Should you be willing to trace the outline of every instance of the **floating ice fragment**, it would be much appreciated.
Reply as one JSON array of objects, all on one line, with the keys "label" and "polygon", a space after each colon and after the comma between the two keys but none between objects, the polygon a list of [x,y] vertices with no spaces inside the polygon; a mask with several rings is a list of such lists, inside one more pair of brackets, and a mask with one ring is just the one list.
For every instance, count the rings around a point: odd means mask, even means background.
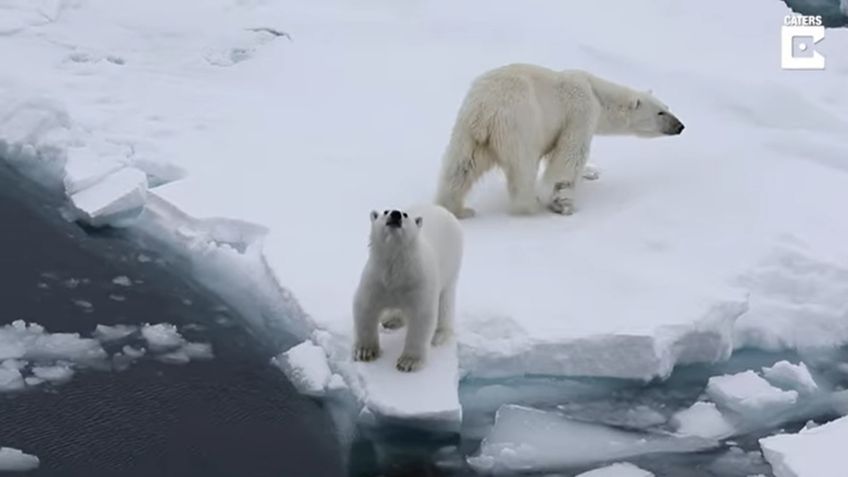
[{"label": "floating ice fragment", "polygon": [[169,351],[182,346],[186,342],[177,330],[176,326],[166,323],[154,324],[156,325],[146,324],[141,328],[141,333],[148,345],[149,349],[155,352]]},{"label": "floating ice fragment", "polygon": [[326,392],[333,374],[328,364],[326,355],[323,349],[310,341],[304,341],[272,359],[272,363],[284,372],[287,377],[301,393],[312,396],[323,396]]},{"label": "floating ice fragment", "polygon": [[211,344],[194,342],[189,342],[182,347],[181,351],[192,360],[202,360],[213,359],[213,353]]},{"label": "floating ice fragment", "polygon": [[715,404],[707,402],[696,402],[689,408],[675,414],[672,418],[672,424],[676,427],[676,432],[682,435],[688,435],[697,436],[705,438],[720,439],[732,435],[735,430],[733,425],[727,419],[717,408]]},{"label": "floating ice fragment", "polygon": [[32,368],[32,374],[36,377],[45,381],[48,381],[55,384],[60,384],[69,381],[72,377],[75,371],[67,364],[58,364],[53,366],[36,366]]},{"label": "floating ice fragment", "polygon": [[802,394],[810,394],[818,391],[818,386],[809,371],[805,363],[801,362],[797,365],[792,364],[784,360],[776,363],[772,366],[762,368],[764,378],[772,384],[781,388],[791,390],[795,390]]},{"label": "floating ice fragment", "polygon": [[712,400],[722,407],[744,415],[750,415],[750,413],[774,413],[790,408],[797,402],[798,392],[793,390],[785,391],[773,386],[753,371],[749,370],[744,372],[732,375],[716,376],[709,379],[706,391]]},{"label": "floating ice fragment", "polygon": [[112,284],[113,283],[120,286],[128,287],[132,285],[132,282],[130,278],[126,276],[117,276],[112,280]]},{"label": "floating ice fragment", "polygon": [[35,456],[24,453],[20,450],[8,447],[0,447],[0,471],[9,472],[25,472],[37,468],[40,464],[39,459]]},{"label": "floating ice fragment", "polygon": [[654,474],[629,463],[617,463],[609,466],[603,467],[579,474],[577,477],[654,477]]},{"label": "floating ice fragment", "polygon": [[25,388],[25,383],[23,377],[18,369],[14,369],[0,368],[0,392],[16,391]]},{"label": "floating ice fragment", "polygon": [[120,340],[134,333],[138,330],[138,326],[120,324],[111,326],[98,324],[95,329],[93,336],[101,342],[106,342]]}]

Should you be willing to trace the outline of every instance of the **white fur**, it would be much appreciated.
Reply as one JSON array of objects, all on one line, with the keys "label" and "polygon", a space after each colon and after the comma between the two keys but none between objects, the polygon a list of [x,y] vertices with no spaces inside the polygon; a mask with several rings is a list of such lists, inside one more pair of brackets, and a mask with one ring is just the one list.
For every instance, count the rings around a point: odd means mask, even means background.
[{"label": "white fur", "polygon": [[593,135],[630,135],[649,137],[680,133],[683,124],[668,111],[668,107],[647,92],[641,92],[599,78],[587,72],[578,70],[556,71],[534,65],[516,64],[489,71],[474,81],[460,109],[444,159],[436,201],[460,218],[471,216],[475,211],[464,207],[465,198],[478,177],[496,165],[505,171],[512,213],[521,214],[535,213],[540,207],[536,186],[540,161],[548,159],[543,178],[543,200],[550,210],[567,215],[574,211],[574,189],[588,158]]},{"label": "white fur", "polygon": [[408,210],[401,221],[401,227],[393,228],[386,225],[390,212],[372,212],[370,251],[354,300],[353,309],[355,328],[354,359],[364,361],[376,359],[380,354],[378,329],[381,319],[386,327],[408,326],[404,349],[396,365],[400,371],[413,371],[419,369],[425,361],[430,344],[439,345],[452,335],[455,296],[463,249],[461,227],[456,218],[441,206],[427,205]]}]

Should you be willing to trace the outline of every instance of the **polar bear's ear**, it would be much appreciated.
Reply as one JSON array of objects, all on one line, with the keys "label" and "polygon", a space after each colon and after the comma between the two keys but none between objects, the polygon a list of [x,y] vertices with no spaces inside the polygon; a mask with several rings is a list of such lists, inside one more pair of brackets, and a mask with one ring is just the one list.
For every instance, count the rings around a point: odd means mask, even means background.
[{"label": "polar bear's ear", "polygon": [[415,224],[420,228],[422,227],[423,223],[423,218],[421,217],[416,217],[415,220]]},{"label": "polar bear's ear", "polygon": [[641,103],[641,99],[637,97],[633,99],[632,99],[630,104],[630,108],[634,110],[640,107]]},{"label": "polar bear's ear", "polygon": [[373,222],[377,219],[379,215],[377,211],[373,210],[370,213],[370,218],[371,222]]}]

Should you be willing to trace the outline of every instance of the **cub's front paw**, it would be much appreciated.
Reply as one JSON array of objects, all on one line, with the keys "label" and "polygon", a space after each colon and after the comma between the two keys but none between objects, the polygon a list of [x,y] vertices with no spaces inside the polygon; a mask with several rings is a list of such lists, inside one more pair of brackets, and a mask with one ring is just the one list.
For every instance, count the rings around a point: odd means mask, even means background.
[{"label": "cub's front paw", "polygon": [[354,348],[354,360],[366,362],[375,360],[379,357],[380,353],[379,345],[359,345]]},{"label": "cub's front paw", "polygon": [[421,357],[407,354],[402,354],[399,358],[396,364],[396,368],[400,371],[405,372],[413,372],[419,370],[423,365],[423,360]]}]

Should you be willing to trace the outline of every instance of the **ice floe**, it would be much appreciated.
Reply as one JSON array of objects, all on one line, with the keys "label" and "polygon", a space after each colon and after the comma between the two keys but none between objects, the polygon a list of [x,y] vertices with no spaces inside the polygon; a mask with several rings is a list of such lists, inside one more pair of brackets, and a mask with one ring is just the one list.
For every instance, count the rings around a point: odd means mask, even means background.
[{"label": "ice floe", "polygon": [[509,472],[549,470],[563,467],[585,465],[599,462],[619,460],[646,454],[692,452],[709,449],[719,445],[715,440],[689,436],[684,437],[657,433],[626,432],[611,427],[571,420],[553,412],[548,412],[516,405],[507,405],[498,410],[494,427],[484,440],[478,454],[468,458],[469,464],[475,469],[485,472]]},{"label": "ice floe", "polygon": [[764,455],[771,466],[776,477],[844,477],[848,463],[848,455],[845,450],[848,439],[848,415],[818,427],[802,430],[796,434],[784,434],[763,438],[760,442]]}]

